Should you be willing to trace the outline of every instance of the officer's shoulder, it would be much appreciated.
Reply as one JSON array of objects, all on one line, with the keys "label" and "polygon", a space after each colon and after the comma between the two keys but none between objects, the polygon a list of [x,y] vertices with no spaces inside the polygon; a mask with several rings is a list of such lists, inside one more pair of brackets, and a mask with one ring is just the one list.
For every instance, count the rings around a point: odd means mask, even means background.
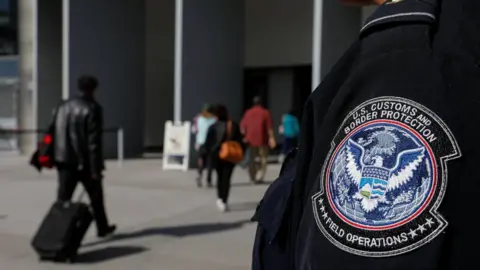
[{"label": "officer's shoulder", "polygon": [[383,30],[392,26],[407,25],[414,22],[419,23],[435,24],[437,20],[437,16],[439,7],[438,0],[389,0],[377,8],[377,9],[365,22],[359,34],[359,36],[344,53],[333,67],[322,80],[321,84],[317,86],[310,96],[307,100],[306,104],[310,103],[325,106],[332,102],[336,95],[339,89],[347,79],[350,73],[356,68],[359,57],[362,51],[362,43],[363,39],[369,36],[373,36]]},{"label": "officer's shoulder", "polygon": [[380,29],[384,26],[390,24],[397,24],[403,22],[418,22],[433,23],[437,20],[436,16],[439,7],[438,0],[424,0],[420,1],[416,0],[389,0],[377,8],[377,9],[365,22],[361,30],[361,35],[372,33],[375,33],[375,30]]}]

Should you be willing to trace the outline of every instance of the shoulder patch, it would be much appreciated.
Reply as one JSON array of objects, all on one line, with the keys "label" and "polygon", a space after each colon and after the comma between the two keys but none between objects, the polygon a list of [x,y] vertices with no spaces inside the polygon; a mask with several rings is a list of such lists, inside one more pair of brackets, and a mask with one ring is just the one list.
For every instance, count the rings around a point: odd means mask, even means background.
[{"label": "shoulder patch", "polygon": [[326,159],[320,177],[320,191],[312,197],[314,214],[318,227],[328,240],[340,249],[358,255],[370,257],[383,257],[399,255],[416,249],[433,240],[445,229],[448,223],[437,211],[443,199],[447,184],[447,161],[460,157],[460,150],[455,139],[446,125],[437,115],[422,105],[407,99],[396,97],[380,97],[368,101],[355,108],[345,119],[333,140],[331,149]]}]

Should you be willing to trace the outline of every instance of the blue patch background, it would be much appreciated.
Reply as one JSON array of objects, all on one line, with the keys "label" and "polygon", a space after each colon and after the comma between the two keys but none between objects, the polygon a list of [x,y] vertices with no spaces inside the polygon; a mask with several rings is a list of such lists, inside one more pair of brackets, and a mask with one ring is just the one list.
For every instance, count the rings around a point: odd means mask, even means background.
[{"label": "blue patch background", "polygon": [[[376,123],[365,126],[348,137],[358,143],[360,138],[363,138],[366,142],[370,136],[376,132],[381,132],[386,130],[397,137],[399,141],[395,143],[395,151],[390,155],[384,154],[383,166],[387,168],[391,168],[395,165],[397,157],[402,151],[413,149],[425,146],[425,157],[418,167],[414,172],[412,179],[402,186],[394,190],[388,191],[385,195],[387,202],[380,202],[375,210],[371,212],[365,212],[362,208],[359,200],[354,198],[354,195],[358,193],[359,189],[358,185],[347,175],[345,168],[344,155],[348,139],[339,147],[330,171],[326,171],[329,176],[329,194],[338,211],[342,213],[344,217],[353,222],[369,226],[385,226],[394,224],[409,218],[420,208],[428,197],[432,188],[433,176],[433,164],[426,145],[410,131],[398,125],[387,123]],[[373,150],[375,143],[364,146],[364,150]],[[430,173],[427,169],[426,163],[427,161],[430,167]]]}]

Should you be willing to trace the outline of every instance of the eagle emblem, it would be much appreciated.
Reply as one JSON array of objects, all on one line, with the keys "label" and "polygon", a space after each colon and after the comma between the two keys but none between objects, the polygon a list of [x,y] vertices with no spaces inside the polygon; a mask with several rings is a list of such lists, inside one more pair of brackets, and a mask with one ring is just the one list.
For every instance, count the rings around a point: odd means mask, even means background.
[{"label": "eagle emblem", "polygon": [[371,158],[371,164],[365,164],[365,149],[361,145],[350,139],[349,138],[346,148],[346,171],[348,176],[358,187],[358,191],[354,196],[354,198],[361,201],[361,206],[364,211],[368,213],[376,209],[379,202],[386,202],[385,194],[390,191],[397,189],[412,179],[414,172],[420,165],[425,155],[425,148],[423,147],[401,151],[396,158],[396,162],[392,168],[385,167],[383,163],[383,157],[380,155],[376,155]]},{"label": "eagle emblem", "polygon": [[364,102],[353,109],[339,126],[331,141],[330,150],[325,157],[322,169],[318,176],[318,192],[312,196],[313,212],[318,228],[329,242],[342,250],[356,255],[368,257],[383,257],[394,256],[415,250],[432,241],[447,227],[448,222],[437,210],[441,204],[446,191],[448,178],[447,169],[447,161],[461,157],[461,151],[453,135],[441,118],[423,105],[407,99],[398,97],[379,97]]}]

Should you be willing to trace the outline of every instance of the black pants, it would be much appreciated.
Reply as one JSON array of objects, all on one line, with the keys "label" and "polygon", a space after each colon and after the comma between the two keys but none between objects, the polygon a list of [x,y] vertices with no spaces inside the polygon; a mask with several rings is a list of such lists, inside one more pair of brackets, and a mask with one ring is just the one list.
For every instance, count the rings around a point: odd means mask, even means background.
[{"label": "black pants", "polygon": [[100,233],[104,232],[108,226],[108,222],[105,210],[104,203],[102,180],[94,180],[87,174],[65,166],[57,166],[59,184],[57,198],[60,201],[68,201],[72,200],[72,197],[78,182],[82,183],[88,196],[89,196],[93,212],[97,227],[97,231]]},{"label": "black pants", "polygon": [[203,172],[206,168],[207,172],[207,176],[206,180],[208,184],[211,184],[212,182],[212,173],[213,169],[212,162],[210,155],[204,151],[200,151],[199,154],[199,160],[201,164],[198,164],[198,173],[199,177],[202,177]]},{"label": "black pants", "polygon": [[215,168],[217,173],[217,194],[218,198],[222,200],[225,203],[227,203],[230,190],[231,186],[231,179],[233,171],[235,165],[232,163],[219,160],[218,161],[217,159]]}]

